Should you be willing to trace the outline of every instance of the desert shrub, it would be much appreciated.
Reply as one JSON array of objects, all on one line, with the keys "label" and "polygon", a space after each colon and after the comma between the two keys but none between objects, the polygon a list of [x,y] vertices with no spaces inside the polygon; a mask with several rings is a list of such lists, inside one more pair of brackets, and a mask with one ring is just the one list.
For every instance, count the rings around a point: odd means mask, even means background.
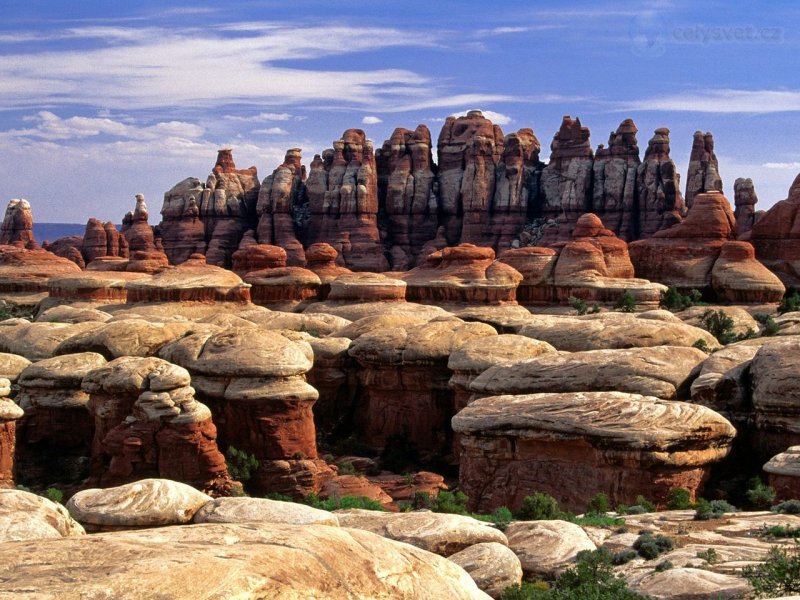
[{"label": "desert shrub", "polygon": [[512,512],[506,506],[502,506],[497,509],[489,516],[490,522],[494,523],[496,527],[502,531],[504,531],[507,527],[514,519]]},{"label": "desert shrub", "polygon": [[260,464],[253,454],[249,454],[245,451],[229,446],[226,453],[226,462],[229,473],[236,480],[244,484],[251,479],[253,472],[259,468]]},{"label": "desert shrub", "polygon": [[635,550],[630,549],[626,549],[616,553],[612,557],[612,564],[616,566],[622,565],[627,563],[637,558],[638,554]]},{"label": "desert shrub", "polygon": [[762,336],[767,337],[777,335],[780,329],[779,325],[771,315],[764,313],[756,313],[752,317],[763,326]]},{"label": "desert shrub", "polygon": [[713,311],[709,310],[702,315],[701,320],[702,325],[706,329],[723,345],[732,343],[740,338],[734,332],[735,323],[733,319],[722,310]]},{"label": "desert shrub", "polygon": [[36,312],[35,307],[29,306],[21,306],[6,304],[0,306],[0,321],[15,318],[24,318],[32,321]]},{"label": "desert shrub", "polygon": [[667,496],[667,501],[666,505],[668,509],[677,510],[688,509],[692,507],[691,496],[689,489],[678,487],[670,489]]},{"label": "desert shrub", "polygon": [[549,520],[558,519],[562,516],[562,512],[556,499],[547,494],[537,492],[530,496],[526,496],[523,500],[522,506],[517,513],[518,518],[524,520]]},{"label": "desert shrub", "polygon": [[468,514],[467,505],[469,499],[467,495],[460,491],[452,492],[443,490],[439,492],[437,496],[432,500],[431,510],[435,512],[455,514]]},{"label": "desert shrub", "polygon": [[784,501],[772,507],[771,510],[774,512],[784,514],[800,514],[800,500],[790,499],[791,500]]},{"label": "desert shrub", "polygon": [[643,507],[645,510],[645,512],[656,512],[656,506],[642,495],[638,495],[635,499],[635,505]]},{"label": "desert shrub", "polygon": [[757,565],[744,567],[742,574],[749,582],[758,597],[784,596],[800,592],[800,547],[796,543],[794,547],[775,547],[771,548],[764,562]]},{"label": "desert shrub", "polygon": [[788,312],[793,312],[800,311],[800,295],[796,290],[790,294],[786,294],[782,299],[777,310],[780,315]]},{"label": "desert shrub", "polygon": [[642,533],[633,544],[633,549],[637,551],[638,555],[647,560],[651,560],[663,553],[673,549],[674,545],[672,540],[662,535],[653,536],[651,533]]},{"label": "desert shrub", "polygon": [[773,488],[764,484],[759,477],[755,477],[748,482],[748,488],[746,492],[746,497],[748,501],[753,507],[763,509],[771,507],[775,499],[776,493]]},{"label": "desert shrub", "polygon": [[50,487],[45,490],[44,496],[50,500],[56,503],[61,503],[63,499],[64,495],[63,491],[55,487]]},{"label": "desert shrub", "polygon": [[579,315],[584,315],[587,313],[589,308],[586,302],[582,299],[573,296],[569,296],[568,301],[569,305],[577,311]]},{"label": "desert shrub", "polygon": [[682,294],[674,287],[670,287],[662,295],[660,302],[661,307],[674,312],[681,311],[697,305],[702,304],[702,295],[699,290],[693,289],[686,295]]},{"label": "desert shrub", "polygon": [[587,513],[602,514],[610,511],[610,506],[607,494],[601,492],[592,497],[589,501],[586,511]]},{"label": "desert shrub", "polygon": [[333,497],[326,499],[321,499],[315,494],[311,494],[304,499],[303,503],[316,508],[329,511],[341,509],[362,509],[378,511],[383,511],[384,509],[380,502],[366,497],[345,495],[341,497]]},{"label": "desert shrub", "polygon": [[697,501],[696,505],[695,520],[708,520],[720,518],[727,512],[731,512],[737,510],[734,506],[723,500],[718,500],[708,501],[702,498]]},{"label": "desert shrub", "polygon": [[704,560],[710,564],[715,564],[719,559],[717,552],[714,548],[709,548],[704,551],[700,551],[696,553],[697,558]]},{"label": "desert shrub", "polygon": [[707,343],[704,339],[699,339],[694,342],[693,347],[699,349],[703,352],[707,353],[707,354],[711,353],[711,350]]},{"label": "desert shrub", "polygon": [[776,538],[800,538],[800,527],[793,527],[786,525],[776,525],[769,527],[765,526],[761,533],[762,536]]},{"label": "desert shrub", "polygon": [[636,304],[634,297],[627,289],[622,296],[618,300],[616,304],[616,309],[619,311],[629,313],[635,312]]},{"label": "desert shrub", "polygon": [[587,513],[582,516],[575,516],[564,512],[560,518],[567,520],[581,526],[608,527],[616,527],[624,524],[625,520],[618,517],[614,517],[603,513]]},{"label": "desert shrub", "polygon": [[672,562],[668,560],[665,560],[658,564],[654,569],[655,572],[661,572],[674,568],[674,566]]}]

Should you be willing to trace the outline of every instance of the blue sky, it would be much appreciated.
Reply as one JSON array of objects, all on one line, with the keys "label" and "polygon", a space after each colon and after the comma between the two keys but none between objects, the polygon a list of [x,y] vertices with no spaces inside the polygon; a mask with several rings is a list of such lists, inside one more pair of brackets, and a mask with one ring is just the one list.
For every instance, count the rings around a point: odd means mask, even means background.
[{"label": "blue sky", "polygon": [[743,2],[533,2],[421,1],[171,2],[141,2],[4,0],[0,36],[0,201],[23,196],[31,201],[37,222],[84,222],[90,215],[119,222],[139,192],[146,195],[154,225],[164,192],[186,176],[205,178],[213,165],[217,147],[232,145],[239,166],[257,165],[262,179],[281,162],[285,148],[302,147],[306,164],[349,127],[363,127],[378,147],[397,126],[412,128],[424,121],[436,138],[445,116],[474,108],[485,110],[507,132],[531,126],[543,144],[542,160],[549,158],[549,144],[564,114],[576,115],[591,129],[593,146],[607,142],[608,133],[628,116],[637,122],[642,153],[655,127],[671,128],[672,152],[684,179],[694,130],[713,131],[726,193],[731,198],[736,177],[752,177],[763,209],[783,198],[800,168],[800,73],[797,68],[800,4],[777,0],[753,10]]}]

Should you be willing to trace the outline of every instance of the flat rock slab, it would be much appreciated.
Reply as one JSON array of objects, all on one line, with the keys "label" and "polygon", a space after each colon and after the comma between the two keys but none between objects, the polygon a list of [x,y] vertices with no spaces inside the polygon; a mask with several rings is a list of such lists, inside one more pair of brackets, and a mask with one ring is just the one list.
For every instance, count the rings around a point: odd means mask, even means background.
[{"label": "flat rock slab", "polygon": [[421,511],[406,513],[390,513],[357,509],[336,511],[340,526],[367,530],[391,539],[404,542],[444,556],[449,556],[475,544],[486,542],[496,542],[507,546],[507,540],[504,534],[490,525],[467,516]]},{"label": "flat rock slab", "polygon": [[657,600],[706,600],[710,598],[723,600],[743,597],[751,592],[751,588],[748,582],[742,578],[730,575],[716,573],[702,569],[688,568],[674,568],[662,572],[649,574],[632,585],[632,590]]},{"label": "flat rock slab", "polygon": [[551,578],[574,563],[578,553],[584,550],[595,551],[596,547],[581,527],[567,521],[552,520],[548,521],[521,521],[510,524],[506,530],[509,547],[519,558],[526,577],[542,577]]},{"label": "flat rock slab", "polygon": [[31,598],[38,600],[83,600],[87,598],[134,598],[138,600],[170,600],[223,598],[287,600],[312,599],[317,600],[415,598],[444,598],[456,600],[484,600],[490,597],[480,591],[466,572],[452,562],[409,545],[396,543],[365,531],[313,525],[251,524],[205,524],[138,531],[113,532],[60,540],[5,543],[0,548],[0,599]]},{"label": "flat rock slab", "polygon": [[336,515],[326,511],[296,503],[278,501],[261,498],[239,497],[225,497],[212,500],[199,509],[192,520],[196,523],[231,523],[260,522],[302,525],[314,524],[338,526],[339,522]]},{"label": "flat rock slab", "polygon": [[81,535],[85,533],[84,528],[74,520],[63,506],[47,499],[32,493],[14,489],[0,489],[0,542],[4,542],[53,538]]}]

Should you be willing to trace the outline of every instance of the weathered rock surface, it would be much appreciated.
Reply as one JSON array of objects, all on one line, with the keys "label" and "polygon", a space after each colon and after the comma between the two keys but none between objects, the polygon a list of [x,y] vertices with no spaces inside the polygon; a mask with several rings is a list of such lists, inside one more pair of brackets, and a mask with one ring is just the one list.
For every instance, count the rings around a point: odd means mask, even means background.
[{"label": "weathered rock surface", "polygon": [[341,527],[367,530],[387,538],[403,542],[446,557],[478,543],[493,542],[508,546],[506,536],[491,525],[467,516],[426,511],[416,511],[405,513],[393,513],[355,509],[335,511]]},{"label": "weathered rock surface", "polygon": [[656,600],[704,600],[710,597],[721,599],[729,599],[740,598],[751,592],[751,587],[745,580],[734,575],[714,573],[704,569],[679,567],[656,573],[649,574],[634,583],[630,588],[635,592],[646,595]]},{"label": "weathered rock surface", "polygon": [[521,505],[523,497],[539,490],[552,495],[569,510],[583,510],[587,498],[598,492],[607,493],[612,504],[633,501],[638,494],[644,494],[662,504],[670,487],[685,487],[693,494],[701,488],[712,464],[727,456],[735,431],[728,421],[705,407],[620,392],[587,392],[583,393],[548,393],[518,396],[495,396],[476,400],[453,418],[453,428],[461,437],[460,487],[469,497],[473,509],[490,510],[504,505],[513,509]]},{"label": "weathered rock surface", "polygon": [[402,276],[406,284],[406,298],[410,301],[433,304],[446,303],[493,304],[516,303],[515,289],[522,280],[522,275],[512,267],[495,259],[495,252],[490,248],[480,247],[469,244],[462,244],[455,247],[449,247],[428,255],[421,265]]},{"label": "weathered rock surface", "polygon": [[0,227],[0,245],[11,245],[19,248],[34,249],[39,248],[33,234],[33,219],[29,202],[23,199],[12,199],[7,206],[2,224]]},{"label": "weathered rock surface", "polygon": [[[208,524],[162,528],[156,530],[116,532],[63,540],[20,542],[4,545],[0,551],[0,576],[5,582],[3,595],[29,595],[33,588],[40,597],[73,600],[89,595],[148,600],[175,600],[186,597],[187,589],[205,597],[234,597],[250,600],[267,597],[283,600],[310,598],[321,600],[388,598],[451,598],[455,600],[476,600],[488,598],[462,569],[450,561],[416,548],[384,539],[369,532],[317,525],[248,524]],[[73,575],[66,583],[62,574],[66,570]]]},{"label": "weathered rock surface", "polygon": [[51,278],[47,283],[49,298],[49,303],[66,302],[87,302],[124,303],[127,299],[127,287],[130,282],[148,279],[149,275],[145,273],[120,271],[83,271],[85,272]]},{"label": "weathered rock surface", "polygon": [[127,241],[130,254],[138,251],[147,252],[151,252],[156,250],[154,235],[153,230],[148,222],[149,215],[147,206],[143,195],[137,194],[135,198],[136,202],[134,210],[126,214],[123,220],[121,233]]},{"label": "weathered rock surface", "polygon": [[94,530],[108,530],[150,527],[189,523],[195,514],[202,506],[211,501],[210,497],[185,484],[165,479],[145,479],[117,487],[102,489],[88,489],[77,493],[68,501],[66,506],[70,513],[77,521]]},{"label": "weathered rock surface", "polygon": [[709,132],[696,131],[694,134],[686,184],[685,202],[688,209],[692,209],[696,194],[712,191],[722,192],[723,186],[719,171],[718,161],[714,151],[714,144],[713,135]]},{"label": "weathered rock surface", "polygon": [[81,535],[85,533],[83,527],[74,520],[63,506],[47,499],[29,492],[15,489],[0,489],[0,539],[3,543],[3,547],[8,547],[8,542],[26,540],[37,540]]},{"label": "weathered rock surface", "polygon": [[74,336],[89,332],[100,327],[103,323],[95,322],[88,322],[73,324],[40,322],[32,323],[23,319],[10,319],[0,323],[0,352],[6,352],[19,355],[33,361],[49,358],[57,354],[57,350],[62,342]]},{"label": "weathered rock surface", "polygon": [[302,525],[316,524],[338,526],[339,522],[335,514],[322,510],[296,503],[279,501],[262,498],[238,497],[225,497],[212,500],[203,505],[194,515],[193,523],[244,523],[251,522]]},{"label": "weathered rock surface", "polygon": [[73,262],[69,260],[42,249],[27,249],[14,246],[0,246],[0,292],[42,292],[47,291],[46,281],[53,277],[80,272],[80,267]]},{"label": "weathered rock surface", "polygon": [[705,330],[683,323],[679,319],[664,311],[649,311],[637,314],[613,312],[579,316],[533,315],[520,324],[518,330],[519,334],[552,344],[556,349],[574,352],[588,350],[594,350],[660,346],[680,346],[691,347],[699,340],[703,340],[711,349],[720,347],[715,338]]},{"label": "weathered rock surface", "polygon": [[161,211],[162,220],[158,227],[164,250],[168,257],[171,264],[178,265],[188,260],[192,254],[205,253],[206,248],[205,227],[200,215],[200,206],[202,202],[205,187],[199,179],[193,178],[187,178],[177,184],[165,193],[163,204]]},{"label": "weathered rock surface", "polygon": [[580,526],[564,521],[554,520],[552,521],[521,521],[510,524],[506,530],[509,548],[519,557],[525,578],[552,578],[575,562],[578,553],[585,550],[592,551],[597,548]]},{"label": "weathered rock surface", "polygon": [[755,206],[758,202],[758,198],[755,191],[752,179],[748,178],[736,178],[734,185],[734,197],[736,225],[737,236],[741,236],[751,231],[756,219],[756,211]]},{"label": "weathered rock surface", "polygon": [[506,588],[520,585],[523,574],[520,560],[514,552],[506,546],[497,542],[483,542],[468,547],[461,551],[449,556],[448,559],[463,568],[475,582],[480,589],[488,594],[493,598],[499,598]]},{"label": "weathered rock surface", "polygon": [[639,148],[636,136],[638,130],[632,119],[625,119],[614,132],[610,134],[607,149],[601,145],[596,149],[593,167],[593,182],[592,209],[603,221],[609,229],[617,233],[622,240],[633,240],[637,234],[639,220],[635,210],[637,198],[637,171],[640,164]]},{"label": "weathered rock surface", "polygon": [[695,348],[664,346],[646,348],[599,350],[570,353],[548,353],[538,357],[509,364],[492,366],[476,378],[468,388],[479,396],[489,396],[501,394],[524,394],[546,392],[615,391],[653,396],[664,399],[685,399],[689,397],[689,385],[700,364],[708,357],[705,353]]},{"label": "weathered rock surface", "polygon": [[[637,168],[637,191],[639,211],[637,233],[626,240],[650,237],[659,230],[668,228],[681,221],[686,208],[680,190],[680,178],[675,163],[670,157],[669,128],[660,128],[655,130],[654,135],[649,141],[642,163]],[[639,276],[648,277],[636,269]]]},{"label": "weathered rock surface", "polygon": [[744,304],[772,303],[779,302],[785,293],[785,288],[780,279],[756,259],[754,247],[750,243],[738,241],[731,241],[724,244],[721,248],[719,258],[715,261],[711,273],[711,284],[718,300],[725,302]]},{"label": "weathered rock surface", "polygon": [[15,402],[8,397],[11,392],[11,381],[5,378],[0,378],[0,489],[14,487],[14,471],[16,440],[16,426],[15,421],[22,417],[24,412]]}]

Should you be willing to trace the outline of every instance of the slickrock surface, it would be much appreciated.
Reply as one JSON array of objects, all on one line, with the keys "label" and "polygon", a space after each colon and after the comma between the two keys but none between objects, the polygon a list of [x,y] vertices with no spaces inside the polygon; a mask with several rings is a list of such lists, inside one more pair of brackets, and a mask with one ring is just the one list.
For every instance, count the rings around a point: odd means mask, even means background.
[{"label": "slickrock surface", "polygon": [[190,301],[213,302],[231,302],[250,303],[250,286],[242,281],[235,273],[206,263],[203,255],[192,255],[189,259],[178,266],[165,269],[150,279],[128,283],[127,303],[144,302],[181,302]]},{"label": "slickrock surface", "polygon": [[449,556],[478,543],[496,542],[507,547],[508,543],[505,535],[491,525],[468,516],[422,511],[416,511],[405,513],[393,513],[355,509],[335,511],[341,527],[366,530],[390,539],[407,543],[442,556]]},{"label": "slickrock surface", "polygon": [[671,569],[658,573],[649,574],[635,582],[631,587],[633,591],[650,597],[656,600],[703,600],[707,598],[724,599],[731,599],[740,598],[751,591],[750,585],[742,578],[726,574],[715,573],[699,568],[687,568],[682,567]]},{"label": "slickrock surface", "polygon": [[102,529],[125,529],[171,525],[189,523],[195,514],[202,506],[211,501],[210,497],[185,484],[164,479],[145,479],[117,487],[102,489],[88,489],[77,493],[67,502],[66,506],[72,516],[79,522],[95,530]]},{"label": "slickrock surface", "polygon": [[497,542],[483,542],[468,547],[461,551],[449,556],[448,559],[463,568],[476,583],[479,588],[494,598],[499,598],[506,588],[520,585],[523,574],[520,560],[514,552],[506,546]]},{"label": "slickrock surface", "polygon": [[15,489],[0,489],[0,540],[4,549],[9,546],[8,542],[26,540],[39,540],[49,538],[58,538],[72,536],[80,536],[85,533],[83,527],[73,519],[64,507],[47,499],[29,492]]},{"label": "slickrock surface", "polygon": [[11,381],[5,378],[0,378],[0,488],[9,488],[14,487],[14,471],[16,440],[16,426],[15,421],[22,417],[24,412],[15,402],[8,397],[11,392]]},{"label": "slickrock surface", "polygon": [[469,387],[470,391],[480,396],[488,396],[502,394],[523,394],[544,392],[617,391],[658,397],[664,399],[689,398],[689,384],[698,367],[708,356],[697,348],[662,346],[648,348],[602,350],[568,353],[548,353],[535,358],[490,367],[477,377]]},{"label": "slickrock surface", "polygon": [[254,493],[278,492],[297,496],[319,491],[326,480],[333,476],[333,471],[317,456],[316,437],[312,408],[319,395],[306,381],[305,376],[312,366],[313,350],[300,334],[292,334],[290,339],[276,332],[253,327],[239,328],[233,327],[218,333],[205,332],[188,335],[165,346],[159,353],[162,358],[188,369],[199,398],[210,407],[224,447],[231,446],[255,456],[261,465],[253,474],[249,484]]},{"label": "slickrock surface", "polygon": [[296,267],[306,265],[306,259],[303,247],[295,232],[293,209],[300,201],[300,196],[304,191],[304,182],[306,178],[306,169],[301,163],[301,150],[297,148],[287,150],[283,163],[264,179],[260,187],[256,209],[258,217],[257,236],[260,244],[273,244],[286,250],[289,266]]},{"label": "slickrock surface", "polygon": [[85,272],[50,278],[47,284],[50,302],[82,302],[125,303],[127,298],[127,287],[130,282],[149,279],[150,275],[144,273],[120,271],[83,271]]},{"label": "slickrock surface", "polygon": [[358,377],[363,389],[355,414],[358,428],[362,433],[364,441],[377,449],[382,449],[391,438],[404,435],[422,451],[439,453],[447,450],[452,434],[449,423],[454,411],[453,391],[448,384],[451,374],[447,364],[450,353],[454,348],[472,338],[495,336],[496,332],[491,326],[480,323],[466,323],[455,317],[406,326],[385,327],[379,320],[373,321],[374,329],[357,336],[350,347],[349,353],[359,364]]},{"label": "slickrock surface", "polygon": [[27,249],[5,245],[0,245],[0,292],[38,292],[47,291],[46,281],[53,277],[70,274],[80,273],[80,267],[73,262],[45,250],[37,249]]},{"label": "slickrock surface", "polygon": [[650,311],[636,314],[612,312],[580,316],[534,315],[519,324],[518,334],[552,344],[556,349],[573,352],[587,350],[663,346],[680,346],[691,347],[699,340],[703,341],[712,349],[720,347],[718,341],[707,331],[684,323],[669,313],[662,311]]},{"label": "slickrock surface", "polygon": [[461,437],[460,488],[469,496],[472,509],[490,510],[504,505],[513,508],[520,506],[524,497],[538,490],[552,495],[569,510],[583,510],[587,498],[599,492],[607,493],[612,505],[621,502],[630,504],[639,493],[662,504],[670,487],[685,487],[694,495],[708,476],[709,466],[727,456],[735,431],[728,421],[705,407],[620,392],[587,392],[583,393],[548,393],[517,396],[495,396],[476,400],[453,418],[453,428]]},{"label": "slickrock surface", "polygon": [[81,389],[83,379],[89,372],[104,365],[106,361],[99,353],[87,352],[49,358],[30,364],[20,375],[18,380],[19,388],[16,401],[25,412],[25,416],[17,426],[17,469],[25,486],[44,486],[56,483],[70,485],[83,480],[87,476],[94,429],[94,419],[86,408],[90,395]]},{"label": "slickrock surface", "polygon": [[0,322],[0,352],[6,352],[23,356],[32,361],[40,360],[54,356],[62,342],[74,336],[78,336],[83,333],[87,333],[100,327],[103,323],[95,322],[86,322],[73,324],[41,322],[33,323],[23,319],[12,319]]},{"label": "slickrock surface", "polygon": [[[41,597],[74,600],[90,595],[147,600],[178,600],[186,597],[187,589],[202,597],[235,597],[243,600],[313,598],[320,600],[391,598],[446,598],[456,600],[479,600],[487,598],[465,571],[450,561],[414,547],[384,539],[368,532],[320,525],[305,526],[249,523],[245,524],[209,524],[170,527],[153,530],[106,533],[65,540],[21,542],[3,545],[0,549],[0,577],[5,581],[0,597],[28,594],[33,588]],[[62,576],[65,569],[72,574],[68,582]]]},{"label": "slickrock surface", "polygon": [[516,302],[515,291],[523,276],[512,267],[495,259],[495,252],[490,248],[479,247],[471,244],[462,244],[455,247],[449,247],[428,255],[422,264],[404,275],[403,278],[407,285],[406,298],[411,301],[429,304],[454,303],[479,304],[500,304]]},{"label": "slickrock surface", "polygon": [[519,557],[526,578],[552,578],[575,562],[578,552],[586,550],[592,551],[597,548],[580,526],[565,521],[553,520],[551,521],[521,521],[510,524],[506,530],[509,548]]},{"label": "slickrock surface", "polygon": [[194,515],[193,523],[244,523],[251,522],[302,525],[316,524],[338,526],[339,522],[337,516],[330,512],[295,503],[278,501],[262,498],[240,497],[225,497],[212,500],[203,505]]}]

